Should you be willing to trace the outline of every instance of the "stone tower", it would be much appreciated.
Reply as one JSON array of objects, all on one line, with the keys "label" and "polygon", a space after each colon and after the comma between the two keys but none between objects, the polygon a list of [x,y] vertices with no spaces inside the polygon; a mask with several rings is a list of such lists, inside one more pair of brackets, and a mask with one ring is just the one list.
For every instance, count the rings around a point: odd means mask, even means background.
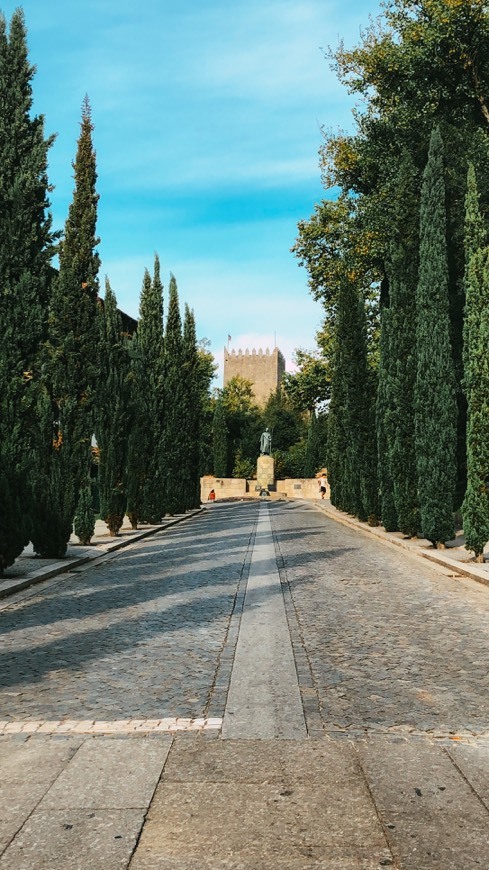
[{"label": "stone tower", "polygon": [[271,353],[268,347],[265,352],[253,349],[251,353],[247,348],[244,352],[224,349],[224,377],[223,381],[224,387],[234,377],[238,375],[252,382],[256,400],[259,405],[264,405],[270,396],[278,387],[285,371],[285,358],[276,346]]}]

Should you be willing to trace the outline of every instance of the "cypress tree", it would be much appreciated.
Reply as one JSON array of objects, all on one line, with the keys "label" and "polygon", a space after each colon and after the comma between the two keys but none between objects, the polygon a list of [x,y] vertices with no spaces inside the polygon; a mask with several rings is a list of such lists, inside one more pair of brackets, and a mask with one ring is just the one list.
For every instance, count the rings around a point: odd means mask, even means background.
[{"label": "cypress tree", "polygon": [[[46,435],[44,443],[43,476],[51,478],[47,487],[39,479],[36,489],[36,512],[32,540],[36,552],[45,557],[58,557],[64,554],[71,532],[80,488],[89,476],[92,459],[91,442],[94,429],[94,400],[96,392],[99,366],[98,354],[99,338],[97,317],[98,273],[100,262],[96,247],[99,241],[96,235],[97,205],[99,197],[96,191],[96,159],[92,141],[93,127],[89,102],[85,97],[82,108],[82,117],[76,157],[73,164],[75,184],[74,194],[65,226],[64,237],[59,247],[59,275],[54,284],[49,319],[49,339],[44,396],[39,413],[45,417],[44,428]],[[54,439],[49,433],[49,417],[55,423]],[[58,485],[63,491],[63,495],[57,490]]]},{"label": "cypress tree", "polygon": [[329,462],[328,466],[333,504],[360,519],[376,523],[379,515],[374,408],[374,386],[367,362],[366,319],[365,304],[358,289],[352,282],[344,281],[338,295],[336,317],[329,428],[328,433]]},{"label": "cypress tree", "polygon": [[2,337],[0,362],[0,576],[22,551],[30,538],[32,505],[32,481],[39,472],[37,453],[39,438],[36,410],[39,394],[40,370],[39,349],[46,336],[47,310],[50,294],[52,270],[50,264],[55,236],[52,232],[48,197],[47,156],[54,137],[44,137],[44,117],[32,115],[32,83],[34,68],[29,64],[25,24],[22,10],[13,13],[8,33],[5,17],[0,16],[0,167],[0,330]]},{"label": "cypress tree", "polygon": [[[367,357],[366,334],[365,336],[365,354],[361,371],[363,375],[365,387],[363,394],[363,405],[361,406],[363,414],[363,449],[360,455],[362,463],[361,467],[362,471],[361,488],[363,507],[363,511],[370,526],[376,526],[380,524],[381,508],[379,491],[376,425],[376,399],[378,388],[378,376],[376,371],[369,367]],[[366,332],[366,313],[363,303],[360,312],[364,319]]]},{"label": "cypress tree", "polygon": [[213,465],[212,426],[214,411],[214,403],[210,393],[210,387],[215,375],[217,368],[214,358],[208,349],[210,343],[208,339],[203,339],[198,342],[197,352],[198,362],[198,378],[200,401],[199,440],[199,499],[200,497],[200,477],[212,473]]},{"label": "cypress tree", "polygon": [[126,506],[125,482],[130,424],[128,388],[128,348],[123,336],[122,320],[117,308],[117,300],[106,277],[104,304],[99,313],[101,371],[97,401],[95,429],[97,441],[100,452],[99,471],[100,511],[102,519],[106,522],[112,536],[117,535],[122,525]]},{"label": "cypress tree", "polygon": [[159,257],[155,255],[153,280],[147,268],[144,274],[140,300],[138,330],[131,343],[131,400],[133,420],[129,442],[127,474],[127,510],[133,526],[139,521],[157,523],[165,515],[163,449],[164,409],[164,393],[163,374],[164,370],[163,287],[161,282]]},{"label": "cypress tree", "polygon": [[453,504],[456,482],[456,436],[457,406],[455,392],[455,381],[450,336],[445,193],[442,137],[437,127],[431,136],[428,160],[423,176],[421,195],[419,277],[416,296],[416,337],[415,434],[419,499],[422,533],[436,546],[442,546],[454,535]]},{"label": "cypress tree", "polygon": [[394,497],[394,490],[389,453],[388,430],[387,421],[392,399],[390,387],[391,344],[390,339],[390,320],[391,310],[384,304],[381,309],[381,327],[379,365],[379,377],[376,407],[377,448],[380,497],[380,510],[382,523],[386,531],[396,531],[398,527],[398,519]]},{"label": "cypress tree", "polygon": [[315,410],[312,410],[307,433],[305,462],[304,473],[306,478],[313,478],[323,465],[322,459],[325,454],[325,445],[323,441],[321,425]]},{"label": "cypress tree", "polygon": [[154,451],[153,469],[151,476],[147,479],[146,496],[145,494],[147,518],[159,521],[166,514],[165,489],[165,467],[164,444],[165,409],[164,368],[164,349],[163,286],[160,275],[160,259],[155,253],[153,275],[151,286],[151,298],[146,310],[147,314],[144,331],[146,364],[151,367],[151,374],[147,383],[150,388],[149,402],[152,424],[151,439]]},{"label": "cypress tree", "polygon": [[133,529],[137,529],[139,523],[143,520],[144,510],[145,480],[148,468],[152,458],[149,447],[150,441],[150,434],[147,427],[148,417],[148,405],[144,390],[146,383],[144,367],[139,351],[139,344],[137,334],[129,342],[128,348],[129,356],[128,393],[130,427],[127,448],[127,461],[125,485],[127,504],[126,511]]},{"label": "cypress tree", "polygon": [[[344,426],[344,417],[343,413],[345,398],[345,386],[343,380],[335,375],[334,364],[331,376],[331,394],[327,419],[327,458],[328,478],[330,486],[330,501],[338,510],[348,511],[348,504],[346,486],[346,458],[347,438]],[[337,354],[334,353],[335,363]]]},{"label": "cypress tree", "polygon": [[[470,162],[467,174],[467,192],[465,202],[464,246],[465,258],[465,265],[464,286],[466,294],[466,300],[464,316],[463,337],[464,389],[468,400],[472,386],[477,386],[477,371],[472,364],[479,342],[480,310],[484,299],[480,295],[478,276],[475,272],[470,276],[471,258],[486,245],[487,237],[480,208],[478,188],[474,165]],[[468,292],[471,298],[467,299]],[[477,306],[480,300],[481,306]]]},{"label": "cypress tree", "polygon": [[462,508],[466,548],[475,552],[476,561],[482,562],[484,547],[489,539],[489,386],[489,370],[487,360],[487,351],[489,339],[489,248],[483,247],[486,235],[480,210],[476,178],[474,167],[470,164],[467,182],[465,233],[465,295],[464,346],[464,384],[468,409],[467,432],[467,487]]},{"label": "cypress tree", "polygon": [[186,462],[187,438],[183,425],[182,411],[185,407],[185,396],[186,386],[182,376],[184,361],[184,352],[177,284],[172,274],[169,287],[168,313],[165,334],[165,364],[164,375],[165,397],[164,453],[165,459],[165,495],[167,510],[171,515],[185,510],[186,496],[184,489],[186,482],[182,472]]},{"label": "cypress tree", "polygon": [[484,562],[483,549],[489,538],[489,368],[487,352],[489,345],[489,246],[472,254],[468,271],[466,291],[466,323],[465,332],[468,348],[471,357],[467,359],[467,382],[471,385],[468,395],[467,456],[467,488],[462,508],[465,542],[466,548],[475,552],[476,561]]},{"label": "cypress tree", "polygon": [[203,411],[203,397],[201,393],[199,379],[199,364],[194,313],[185,304],[185,310],[183,330],[183,377],[185,384],[184,406],[182,416],[182,424],[187,442],[187,446],[183,464],[184,475],[183,490],[186,510],[200,507],[200,430]]},{"label": "cypress tree", "polygon": [[87,478],[80,488],[80,493],[77,508],[74,519],[74,531],[82,545],[89,545],[95,529],[95,516],[92,504],[92,496],[91,479]]},{"label": "cypress tree", "polygon": [[418,535],[420,524],[415,438],[414,392],[416,377],[416,320],[413,316],[413,299],[415,299],[418,276],[419,244],[419,185],[418,174],[409,155],[405,153],[401,162],[396,186],[394,231],[390,246],[390,253],[387,265],[389,277],[389,328],[388,405],[386,411],[385,423],[390,475],[393,483],[393,492],[399,530],[405,535],[410,537]]},{"label": "cypress tree", "polygon": [[212,432],[213,438],[213,450],[214,476],[217,478],[226,478],[228,474],[228,432],[225,409],[222,400],[216,402],[213,420]]}]

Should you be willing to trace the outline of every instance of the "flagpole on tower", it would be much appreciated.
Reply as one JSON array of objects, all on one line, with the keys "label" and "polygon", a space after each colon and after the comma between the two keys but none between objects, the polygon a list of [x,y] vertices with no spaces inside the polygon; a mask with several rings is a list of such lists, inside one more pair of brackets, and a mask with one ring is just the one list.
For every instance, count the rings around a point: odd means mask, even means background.
[{"label": "flagpole on tower", "polygon": [[228,333],[227,342],[227,349],[229,352],[229,346],[231,339],[231,337]]}]

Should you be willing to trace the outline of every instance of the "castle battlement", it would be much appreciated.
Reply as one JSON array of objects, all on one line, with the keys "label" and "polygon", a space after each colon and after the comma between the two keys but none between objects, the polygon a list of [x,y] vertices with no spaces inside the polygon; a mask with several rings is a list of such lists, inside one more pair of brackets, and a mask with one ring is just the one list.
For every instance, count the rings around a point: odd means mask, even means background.
[{"label": "castle battlement", "polygon": [[[233,357],[237,355],[238,356],[252,356],[256,355],[261,356],[270,356],[271,354],[270,350],[268,346],[264,352],[260,347],[257,352],[254,347],[251,352],[247,349],[244,351],[240,349],[238,350],[233,349],[229,351],[225,348],[225,354],[227,353],[228,355]],[[275,350],[280,354],[280,351],[276,348]]]},{"label": "castle battlement", "polygon": [[230,350],[224,347],[224,377],[223,381],[224,387],[234,377],[238,375],[252,382],[255,396],[258,404],[264,405],[270,396],[278,387],[285,371],[285,360],[280,350],[276,346],[271,352],[269,348],[263,349]]}]

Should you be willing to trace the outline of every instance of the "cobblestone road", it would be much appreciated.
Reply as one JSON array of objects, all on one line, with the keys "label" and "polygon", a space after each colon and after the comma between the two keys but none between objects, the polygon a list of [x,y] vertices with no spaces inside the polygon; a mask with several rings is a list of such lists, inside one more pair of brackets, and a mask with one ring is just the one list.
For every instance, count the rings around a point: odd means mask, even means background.
[{"label": "cobblestone road", "polygon": [[326,730],[411,728],[423,732],[464,732],[483,733],[489,731],[489,680],[487,662],[489,646],[489,589],[471,581],[451,578],[414,557],[405,556],[322,515],[311,506],[293,503],[271,507],[272,520],[282,561],[282,576],[290,589],[312,673],[314,690],[308,693],[318,701]]},{"label": "cobblestone road", "polygon": [[[2,604],[0,611],[0,718],[6,720],[64,720],[223,716],[259,508],[259,504],[220,505],[187,524],[136,545],[112,558]],[[489,590],[471,581],[451,578],[416,559],[400,553],[335,522],[305,503],[279,503],[269,506],[282,585],[309,733],[317,737],[322,730],[411,728],[420,732],[471,732],[479,734],[489,731],[489,680],[487,662],[489,643]]]},{"label": "cobblestone road", "polygon": [[128,718],[201,717],[208,713],[212,695],[213,715],[222,716],[232,658],[224,648],[257,517],[257,505],[246,505],[209,512],[185,525],[135,545],[109,560],[60,580],[14,603],[4,603],[0,611],[0,719],[51,720],[119,720]]},{"label": "cobblestone road", "polygon": [[[307,503],[260,503],[218,504],[184,524],[78,570],[0,602],[0,870],[261,870],[382,870],[489,870],[489,700],[487,666],[489,643],[489,588],[448,573],[335,522]],[[293,687],[301,722],[289,739],[279,739]],[[220,734],[220,725],[244,712],[236,731]]]}]

